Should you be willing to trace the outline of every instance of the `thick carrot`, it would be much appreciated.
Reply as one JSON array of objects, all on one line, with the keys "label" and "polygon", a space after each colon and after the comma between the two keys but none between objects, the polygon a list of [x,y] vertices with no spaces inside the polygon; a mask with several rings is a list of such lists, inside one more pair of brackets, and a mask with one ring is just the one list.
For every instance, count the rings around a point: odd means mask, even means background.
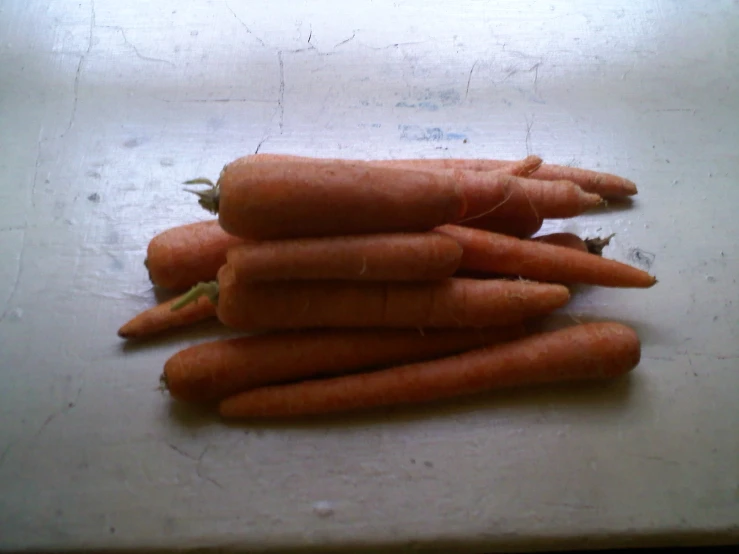
[{"label": "thick carrot", "polygon": [[[426,168],[430,170],[447,169],[460,169],[476,171],[503,171],[511,174],[525,177],[532,176],[537,179],[546,180],[564,180],[571,181],[582,188],[586,192],[596,194],[604,198],[614,198],[637,195],[637,187],[632,181],[616,175],[602,172],[553,164],[543,164],[539,158],[539,164],[535,169],[532,163],[525,164],[530,170],[516,172],[514,164],[519,162],[490,159],[396,159],[394,160],[369,160],[367,163],[392,167]],[[276,160],[294,158],[294,159],[311,160],[315,158],[274,154],[256,154],[254,158]],[[538,159],[530,155],[526,160]]]},{"label": "thick carrot", "polygon": [[193,223],[171,228],[155,236],[149,243],[145,262],[151,281],[157,286],[178,290],[186,289],[199,282],[213,279],[218,270],[226,261],[226,251],[230,247],[245,241],[227,234],[220,227],[217,220]]},{"label": "thick carrot", "polygon": [[560,232],[562,233],[553,233],[532,238],[531,240],[548,244],[570,248],[579,251],[587,253],[589,250],[585,241],[573,233]]},{"label": "thick carrot", "polygon": [[[446,160],[442,159],[430,160],[419,159],[393,160],[350,161],[338,159],[326,159],[281,155],[259,154],[246,157],[246,163],[264,161],[300,161],[308,163],[312,160],[339,164],[354,163],[365,163],[369,165],[428,171],[436,171],[461,170],[461,172],[451,171],[456,175],[465,191],[468,204],[467,217],[476,215],[477,206],[489,206],[491,201],[485,194],[478,199],[469,195],[488,191],[493,187],[515,183],[522,186],[529,203],[540,218],[565,218],[575,216],[602,203],[602,198],[596,194],[587,193],[571,181],[561,180],[554,181],[519,178],[514,177],[527,177],[540,168],[541,159],[533,155],[519,161],[507,162],[494,172],[474,170],[479,167],[474,160]],[[517,203],[512,199],[507,203],[506,208]],[[465,175],[467,179],[476,178],[474,182],[469,183],[464,180]],[[516,216],[521,207],[515,206]],[[495,178],[490,173],[496,173]]]},{"label": "thick carrot", "polygon": [[567,303],[569,296],[567,288],[560,285],[513,281],[477,280],[452,278],[441,281],[410,283],[331,281],[302,281],[251,283],[240,281],[228,263],[219,270],[218,283],[197,285],[188,295],[193,299],[205,293],[217,303],[217,314],[222,323],[232,328],[248,331],[273,329],[338,328],[344,327],[433,328],[506,326],[549,313]]},{"label": "thick carrot", "polygon": [[355,411],[383,406],[414,404],[507,388],[561,382],[607,379],[627,373],[639,364],[641,348],[639,338],[632,329],[618,323],[590,323],[535,335],[515,341],[474,350],[454,356],[371,372],[285,385],[268,386],[241,393],[224,400],[219,405],[220,414],[226,418],[276,418]]},{"label": "thick carrot", "polygon": [[460,268],[475,271],[484,271],[497,274],[514,275],[533,280],[563,283],[578,283],[614,287],[650,287],[657,282],[656,278],[641,270],[617,261],[563,247],[530,240],[522,240],[499,234],[451,225],[439,227],[438,231],[447,233],[454,238],[463,246],[463,256]]},{"label": "thick carrot", "polygon": [[[546,214],[539,194],[532,194],[533,203],[523,186],[525,179],[498,172],[482,172],[462,170],[425,171],[334,160],[255,162],[251,157],[243,157],[227,165],[222,172],[217,185],[205,192],[198,192],[201,205],[219,214],[219,223],[228,233],[256,240],[360,234],[426,231],[437,225],[450,222],[462,222],[466,225],[499,230],[500,219],[514,221],[518,228],[525,226],[525,235],[535,232],[541,225],[542,213]],[[189,183],[211,183],[206,179],[195,179]],[[527,186],[540,186],[533,182]]]},{"label": "thick carrot", "polygon": [[199,298],[195,301],[175,311],[171,307],[181,299],[180,297],[162,303],[139,314],[122,326],[117,332],[120,337],[130,339],[139,339],[151,336],[171,329],[188,325],[217,316],[215,306],[206,298]]},{"label": "thick carrot", "polygon": [[228,264],[233,268],[239,280],[250,281],[299,280],[325,280],[334,279],[372,281],[404,281],[437,280],[452,276],[459,266],[462,250],[458,243],[449,236],[437,233],[405,233],[277,240],[243,244],[231,248],[227,255]]},{"label": "thick carrot", "polygon": [[161,380],[174,398],[190,402],[207,402],[217,400],[256,387],[305,379],[321,375],[347,373],[359,370],[429,359],[521,337],[525,331],[521,325],[489,329],[457,329],[429,330],[423,333],[416,330],[390,330],[376,329],[309,331],[274,333],[216,341],[195,345],[176,353],[166,361]]},{"label": "thick carrot", "polygon": [[227,165],[222,171],[217,184],[211,191],[199,193],[201,205],[218,213],[220,225],[229,233],[241,237],[265,240],[272,239],[394,232],[426,231],[444,222],[456,221],[464,216],[466,209],[464,194],[457,182],[448,174],[354,164],[311,161],[254,162],[241,158]]}]

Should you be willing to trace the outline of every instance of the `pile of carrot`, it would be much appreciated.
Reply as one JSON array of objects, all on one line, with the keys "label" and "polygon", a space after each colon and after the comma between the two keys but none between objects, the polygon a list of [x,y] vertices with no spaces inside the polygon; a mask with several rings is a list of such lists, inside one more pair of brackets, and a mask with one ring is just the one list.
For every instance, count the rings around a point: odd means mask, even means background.
[{"label": "pile of carrot", "polygon": [[119,329],[120,337],[141,340],[216,317],[224,326],[243,332],[243,336],[206,342],[181,350],[166,360],[160,381],[178,402],[216,403],[223,418],[293,417],[423,402],[503,388],[564,381],[611,378],[629,371],[639,363],[640,342],[634,330],[615,322],[579,324],[552,332],[532,332],[531,325],[569,303],[572,284],[648,288],[657,282],[649,273],[600,255],[609,238],[584,240],[570,232],[536,236],[544,220],[575,217],[612,199],[637,194],[635,183],[615,175],[549,164],[534,156],[515,161],[478,159],[340,160],[257,153],[226,164],[216,184],[202,177],[186,183],[207,186],[206,190],[193,190],[204,208],[217,215],[217,219],[173,227],[152,238],[145,263],[154,286],[182,293],[137,315]]}]

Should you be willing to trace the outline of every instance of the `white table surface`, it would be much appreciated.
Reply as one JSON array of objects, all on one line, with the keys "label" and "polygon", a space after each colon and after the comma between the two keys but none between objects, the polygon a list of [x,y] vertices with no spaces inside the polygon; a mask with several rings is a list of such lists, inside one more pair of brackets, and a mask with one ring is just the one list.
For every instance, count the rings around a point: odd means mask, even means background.
[{"label": "white table surface", "polygon": [[[739,537],[739,328],[737,314],[739,213],[739,5],[736,1],[544,2],[312,2],[15,0],[0,5],[0,548],[222,547],[263,549],[302,546],[451,546],[457,551],[732,541]],[[661,281],[651,290],[581,289],[566,312],[577,317],[622,320],[635,326],[643,340],[643,360],[631,377],[607,385],[515,392],[423,409],[282,426],[226,426],[211,415],[175,406],[156,389],[161,366],[169,354],[216,331],[210,328],[127,349],[114,333],[122,322],[156,301],[142,263],[148,239],[167,227],[208,217],[178,185],[184,178],[217,174],[224,163],[258,148],[264,152],[354,157],[519,157],[535,152],[547,161],[612,171],[635,180],[641,189],[633,206],[548,225],[586,235],[618,233],[605,255],[649,268]]]}]

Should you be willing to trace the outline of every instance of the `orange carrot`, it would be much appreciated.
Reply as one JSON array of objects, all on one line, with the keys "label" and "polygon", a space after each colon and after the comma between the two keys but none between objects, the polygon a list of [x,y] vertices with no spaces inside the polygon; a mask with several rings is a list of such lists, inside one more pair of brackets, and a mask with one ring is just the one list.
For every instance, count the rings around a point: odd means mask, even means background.
[{"label": "orange carrot", "polygon": [[437,280],[452,276],[459,266],[463,250],[455,240],[443,234],[430,232],[426,233],[405,233],[277,240],[245,244],[233,247],[228,251],[227,258],[229,265],[233,267],[238,279],[246,281],[301,280],[323,280],[336,279],[370,281],[404,281]]},{"label": "orange carrot", "polygon": [[[527,164],[532,171],[517,171],[512,164],[519,163],[511,161],[488,159],[397,159],[395,160],[372,160],[365,162],[375,165],[384,165],[388,167],[407,167],[419,169],[424,168],[429,170],[448,169],[460,169],[476,171],[503,171],[511,174],[525,177],[532,176],[537,179],[546,180],[563,180],[570,181],[581,187],[583,191],[596,194],[604,198],[614,198],[637,195],[637,187],[632,181],[612,174],[590,170],[553,164],[542,164],[539,158],[539,167],[533,168],[533,164]],[[268,159],[273,161],[283,159],[294,159],[311,160],[315,158],[274,154],[258,154],[253,156],[256,159]],[[530,156],[526,159],[532,160],[537,157]]]},{"label": "orange carrot", "polygon": [[223,400],[218,408],[224,418],[278,418],[355,411],[384,406],[415,404],[506,388],[562,382],[613,378],[628,372],[638,365],[640,358],[640,341],[633,329],[617,323],[591,323],[531,336],[515,341],[474,350],[454,356],[371,372],[285,385],[268,386],[241,393]]},{"label": "orange carrot", "polygon": [[359,370],[428,359],[517,338],[524,335],[522,325],[491,329],[431,330],[421,333],[417,330],[390,330],[376,329],[309,331],[274,333],[216,341],[195,345],[176,353],[166,361],[161,381],[175,399],[191,402],[207,402],[220,399],[255,387],[299,380],[321,375],[347,373]]},{"label": "orange carrot", "polygon": [[[546,216],[546,204],[541,202],[541,194],[532,193],[533,203],[524,187],[525,179],[498,172],[481,172],[461,170],[426,171],[335,160],[256,162],[249,156],[235,160],[224,168],[216,186],[206,179],[196,179],[188,182],[210,184],[211,190],[197,193],[202,206],[218,214],[220,225],[230,234],[259,240],[377,233],[426,231],[441,223],[456,222],[475,227],[500,230],[500,220],[511,220],[520,228],[523,224],[526,234],[535,232],[541,225],[542,213]],[[541,189],[541,183],[531,182],[525,186]],[[556,210],[561,210],[557,199],[554,203]]]},{"label": "orange carrot", "polygon": [[586,242],[576,235],[571,233],[561,232],[563,233],[555,233],[534,237],[531,240],[557,246],[565,247],[587,253],[589,250]]},{"label": "orange carrot", "polygon": [[168,229],[154,237],[149,243],[145,262],[151,281],[158,286],[177,290],[186,289],[199,282],[213,279],[218,270],[226,261],[226,251],[231,246],[243,243],[244,240],[227,234],[221,229],[216,220],[188,224]]},{"label": "orange carrot", "polygon": [[162,303],[142,312],[126,323],[118,331],[118,335],[123,338],[132,339],[138,339],[148,337],[171,329],[188,325],[211,318],[216,316],[215,306],[205,298],[199,298],[194,301],[173,312],[172,307],[184,297],[178,297]]},{"label": "orange carrot", "polygon": [[[455,221],[464,216],[466,209],[464,194],[457,182],[447,174],[354,164],[311,161],[254,162],[241,158],[225,166],[216,185],[208,192],[199,192],[201,205],[219,214],[220,225],[230,234],[259,240],[375,233],[426,231],[441,223]],[[205,179],[195,179],[190,183],[206,183]]]},{"label": "orange carrot", "polygon": [[451,225],[447,225],[437,229],[455,238],[463,247],[463,256],[460,268],[475,271],[485,271],[497,274],[516,275],[528,279],[564,283],[579,283],[613,287],[650,287],[657,282],[654,277],[637,268],[592,254],[579,252],[570,248],[528,240],[522,240],[499,234]]},{"label": "orange carrot", "polygon": [[597,194],[604,198],[616,198],[630,196],[637,194],[636,184],[629,180],[616,175],[584,169],[551,164],[543,164],[533,175],[536,179],[549,180],[569,180],[581,187],[585,192]]},{"label": "orange carrot", "polygon": [[205,294],[217,303],[217,315],[226,326],[247,331],[258,330],[344,327],[433,328],[506,326],[549,313],[567,303],[569,296],[567,288],[561,285],[511,281],[477,280],[452,278],[441,281],[410,283],[391,282],[305,281],[245,283],[237,279],[234,268],[227,264],[219,270],[218,283],[200,284],[184,297],[183,303]]},{"label": "orange carrot", "polygon": [[510,175],[527,177],[537,170],[542,164],[542,160],[537,156],[528,156],[521,160],[506,161],[504,160],[466,159],[398,159],[357,160],[330,158],[321,158],[280,154],[263,153],[246,156],[251,161],[309,161],[357,162],[366,163],[370,165],[430,171],[462,169],[473,171],[499,171]]}]

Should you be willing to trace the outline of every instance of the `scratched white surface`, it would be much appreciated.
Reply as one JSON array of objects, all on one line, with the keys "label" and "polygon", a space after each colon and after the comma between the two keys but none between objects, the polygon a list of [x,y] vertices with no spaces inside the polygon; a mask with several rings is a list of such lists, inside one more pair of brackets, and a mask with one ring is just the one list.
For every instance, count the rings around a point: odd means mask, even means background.
[{"label": "scratched white surface", "polygon": [[[739,170],[739,2],[634,2],[270,2],[87,1],[16,0],[0,6],[0,548],[196,547],[398,546],[454,545],[455,551],[670,542],[725,542],[739,537],[739,329],[737,313]],[[121,323],[155,301],[142,264],[147,240],[166,227],[206,217],[177,183],[200,174],[215,176],[224,163],[259,147],[263,151],[355,157],[450,156],[515,158],[534,152],[549,161],[607,170],[635,179],[641,191],[633,206],[552,225],[586,235],[618,233],[605,255],[649,267],[661,281],[651,291],[581,290],[567,311],[577,316],[625,320],[637,328],[644,342],[643,361],[630,379],[604,386],[515,393],[372,417],[278,427],[225,426],[207,414],[178,409],[155,389],[163,361],[178,349],[203,338],[200,332],[139,349],[124,349],[114,333]]]}]

